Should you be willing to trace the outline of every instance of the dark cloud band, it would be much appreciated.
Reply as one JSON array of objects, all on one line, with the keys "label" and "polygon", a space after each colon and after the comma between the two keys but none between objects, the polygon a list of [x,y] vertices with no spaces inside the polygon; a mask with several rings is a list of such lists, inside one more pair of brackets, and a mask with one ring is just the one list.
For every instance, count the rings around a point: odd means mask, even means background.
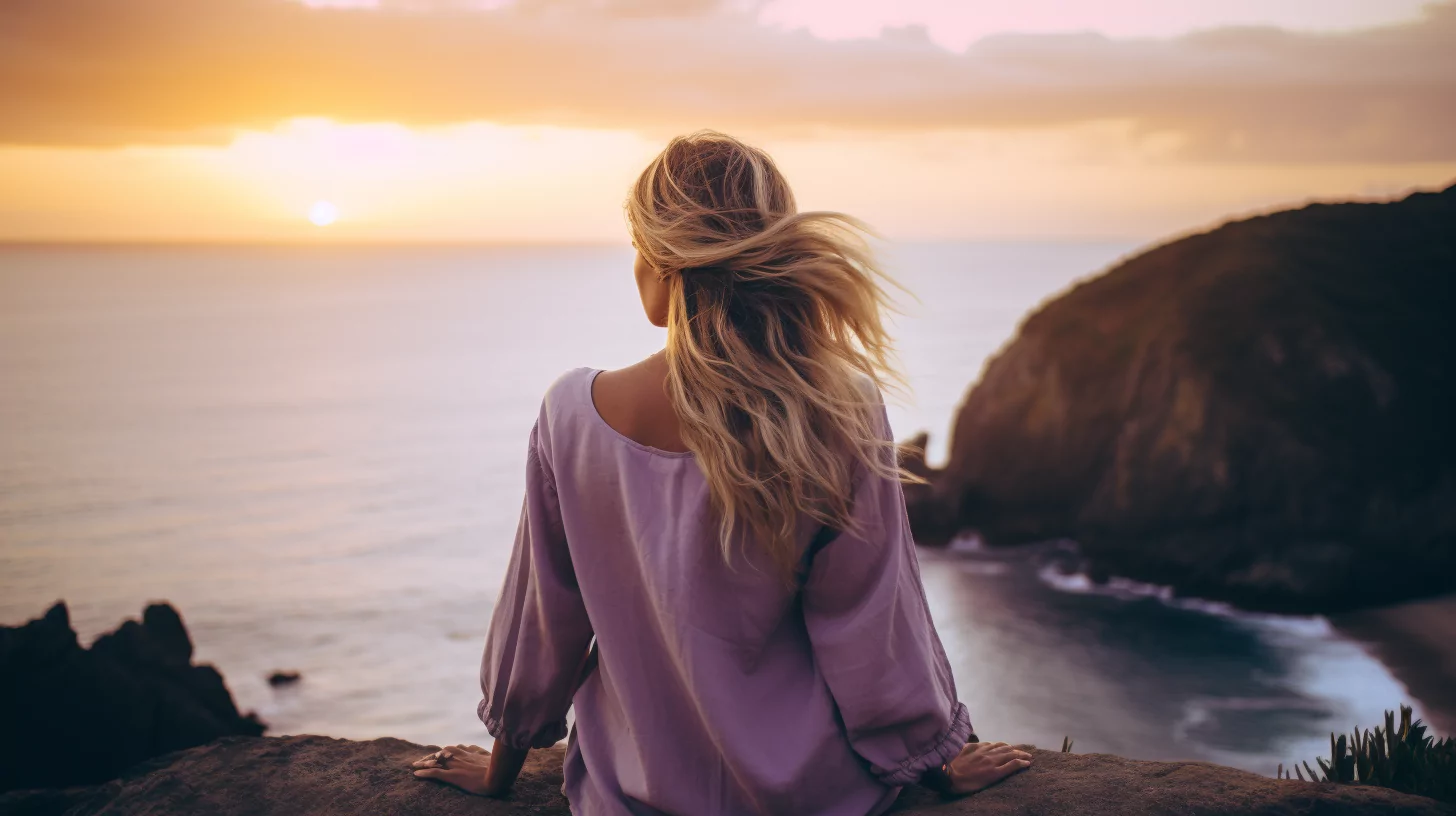
[{"label": "dark cloud band", "polygon": [[668,0],[574,4],[559,0],[484,12],[459,2],[385,4],[378,8],[312,8],[283,0],[7,0],[0,6],[0,142],[13,144],[100,145],[218,141],[240,127],[270,127],[279,120],[301,116],[428,125],[476,120],[662,130],[709,126],[766,130],[821,128],[892,131],[1053,127],[1099,120],[1128,120],[1138,132],[1172,135],[1180,159],[1249,161],[1408,162],[1456,160],[1456,4],[1433,5],[1419,22],[1345,33],[1311,34],[1264,28],[1218,29],[1165,40],[1120,40],[1090,34],[1001,36],[984,39],[960,54],[941,50],[917,29],[902,29],[873,40],[827,41],[757,25],[750,15],[694,1],[687,13],[672,13]]}]

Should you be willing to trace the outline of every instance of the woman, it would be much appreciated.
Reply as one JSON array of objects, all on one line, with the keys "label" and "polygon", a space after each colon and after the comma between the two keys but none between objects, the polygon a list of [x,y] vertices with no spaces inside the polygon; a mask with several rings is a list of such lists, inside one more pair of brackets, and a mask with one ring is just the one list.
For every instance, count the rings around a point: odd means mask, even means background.
[{"label": "woman", "polygon": [[1031,756],[1006,745],[976,743],[925,601],[880,387],[895,379],[881,311],[886,299],[857,221],[838,213],[797,212],[789,187],[767,155],[722,134],[707,132],[674,139],[638,178],[627,204],[640,295],[648,320],[667,329],[667,348],[621,371],[578,369],[561,376],[546,394],[528,444],[526,497],[507,578],[492,620],[482,666],[479,715],[496,741],[491,753],[470,745],[446,748],[415,762],[415,774],[490,796],[508,791],[530,749],[548,747],[567,735],[566,712],[576,706],[565,756],[563,792],[577,814],[872,814],[888,809],[902,786],[919,782],[950,793],[971,793],[1030,765]]}]

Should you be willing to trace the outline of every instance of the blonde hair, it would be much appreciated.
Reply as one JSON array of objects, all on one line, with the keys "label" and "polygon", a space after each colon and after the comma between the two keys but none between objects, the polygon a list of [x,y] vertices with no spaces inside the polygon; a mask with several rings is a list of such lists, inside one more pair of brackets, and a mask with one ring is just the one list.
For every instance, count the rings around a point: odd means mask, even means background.
[{"label": "blonde hair", "polygon": [[797,563],[796,530],[804,514],[834,531],[852,529],[856,462],[874,476],[902,478],[893,443],[883,431],[878,389],[903,386],[880,313],[891,305],[880,281],[892,282],[878,269],[860,221],[838,212],[798,212],[789,185],[766,153],[719,132],[703,131],[673,139],[639,176],[625,206],[637,251],[669,286],[666,353],[669,392],[685,445],[695,453],[720,521],[720,542],[725,559],[731,561],[733,536],[740,524],[790,577]]}]

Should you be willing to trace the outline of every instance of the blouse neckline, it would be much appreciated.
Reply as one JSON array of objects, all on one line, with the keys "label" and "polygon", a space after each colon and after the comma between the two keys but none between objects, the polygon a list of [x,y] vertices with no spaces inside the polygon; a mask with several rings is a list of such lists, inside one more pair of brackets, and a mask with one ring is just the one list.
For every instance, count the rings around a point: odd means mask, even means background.
[{"label": "blouse neckline", "polygon": [[592,398],[592,389],[595,378],[602,373],[602,369],[589,368],[590,375],[584,378],[585,385],[583,397],[588,413],[594,418],[596,423],[602,427],[610,434],[633,448],[655,456],[674,459],[688,459],[695,458],[695,454],[692,450],[684,451],[670,451],[643,444],[627,436],[611,426],[601,415]]}]

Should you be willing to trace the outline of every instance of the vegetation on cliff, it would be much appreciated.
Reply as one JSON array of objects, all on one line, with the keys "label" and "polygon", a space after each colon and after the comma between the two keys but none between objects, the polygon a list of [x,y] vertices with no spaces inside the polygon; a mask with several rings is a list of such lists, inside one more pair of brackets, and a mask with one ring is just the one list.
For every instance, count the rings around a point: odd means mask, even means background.
[{"label": "vegetation on cliff", "polygon": [[1292,774],[1280,767],[1277,775],[1285,779],[1296,778],[1314,781],[1372,785],[1456,803],[1456,738],[1436,739],[1426,733],[1427,729],[1419,720],[1412,722],[1412,708],[1401,705],[1399,728],[1395,721],[1394,712],[1386,711],[1385,726],[1362,731],[1357,727],[1350,736],[1331,734],[1331,759],[1316,758],[1318,773],[1305,762],[1302,772],[1297,764]]},{"label": "vegetation on cliff", "polygon": [[911,461],[910,468],[930,475],[932,487],[907,489],[920,542],[941,544],[959,531],[973,528],[992,544],[1061,538],[1078,540],[1094,571],[1174,586],[1181,592],[1277,611],[1333,611],[1456,589],[1456,431],[1451,421],[1456,369],[1456,199],[1455,187],[1390,203],[1319,204],[1235,222],[1153,248],[1072,289],[1030,316],[968,394],[954,422],[949,463],[937,472]]}]

